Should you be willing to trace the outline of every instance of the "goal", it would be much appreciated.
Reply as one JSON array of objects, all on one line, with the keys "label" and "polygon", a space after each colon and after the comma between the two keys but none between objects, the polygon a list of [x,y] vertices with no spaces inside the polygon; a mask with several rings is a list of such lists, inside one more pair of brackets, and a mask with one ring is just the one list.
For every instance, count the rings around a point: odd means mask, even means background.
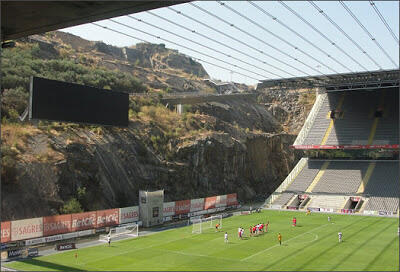
[{"label": "goal", "polygon": [[191,220],[193,225],[192,232],[193,233],[202,233],[204,230],[209,229],[215,227],[216,224],[219,224],[219,228],[223,227],[222,226],[222,215],[216,215],[207,218],[203,218],[195,219]]},{"label": "goal", "polygon": [[107,237],[109,236],[112,238],[111,239],[124,235],[128,236],[137,237],[138,235],[139,228],[138,224],[127,224],[127,225],[111,228],[108,234],[106,235],[100,235],[99,238],[100,241],[107,241]]}]

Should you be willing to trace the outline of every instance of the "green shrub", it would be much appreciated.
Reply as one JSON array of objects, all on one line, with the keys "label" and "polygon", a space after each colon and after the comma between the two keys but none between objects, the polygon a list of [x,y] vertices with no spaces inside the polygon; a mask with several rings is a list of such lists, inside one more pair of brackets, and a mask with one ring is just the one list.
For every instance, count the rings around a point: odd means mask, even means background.
[{"label": "green shrub", "polygon": [[2,145],[1,148],[1,161],[2,165],[1,170],[1,179],[2,183],[9,184],[13,184],[16,180],[17,172],[16,168],[17,160],[17,151],[16,151],[12,149],[8,146]]},{"label": "green shrub", "polygon": [[75,198],[72,198],[64,204],[60,209],[60,213],[63,214],[78,213],[83,212],[83,210],[79,201]]}]

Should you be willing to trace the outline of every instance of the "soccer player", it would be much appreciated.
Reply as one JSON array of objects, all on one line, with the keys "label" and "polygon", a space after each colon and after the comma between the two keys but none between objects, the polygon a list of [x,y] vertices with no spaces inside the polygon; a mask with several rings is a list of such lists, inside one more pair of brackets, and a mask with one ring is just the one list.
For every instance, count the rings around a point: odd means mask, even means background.
[{"label": "soccer player", "polygon": [[338,233],[339,243],[342,242],[342,233],[340,232]]},{"label": "soccer player", "polygon": [[278,240],[280,245],[281,245],[282,237],[280,233],[278,233]]},{"label": "soccer player", "polygon": [[239,227],[238,230],[238,238],[241,239],[241,227]]},{"label": "soccer player", "polygon": [[217,223],[215,226],[216,230],[216,232],[218,232],[219,226],[221,226]]},{"label": "soccer player", "polygon": [[108,246],[110,246],[111,240],[110,234],[108,234],[107,238]]},{"label": "soccer player", "polygon": [[311,213],[310,209],[309,211],[308,209],[306,215],[310,215]]},{"label": "soccer player", "polygon": [[249,231],[250,236],[252,236],[252,228],[253,230],[252,226],[250,226]]},{"label": "soccer player", "polygon": [[269,231],[268,230],[269,220],[265,225],[265,232]]},{"label": "soccer player", "polygon": [[297,223],[296,217],[294,217],[292,221],[292,226],[296,227],[296,223]]},{"label": "soccer player", "polygon": [[328,216],[328,222],[331,222],[331,218],[332,217]]},{"label": "soccer player", "polygon": [[227,243],[228,243],[228,236],[227,232],[225,232],[224,237],[224,242]]}]

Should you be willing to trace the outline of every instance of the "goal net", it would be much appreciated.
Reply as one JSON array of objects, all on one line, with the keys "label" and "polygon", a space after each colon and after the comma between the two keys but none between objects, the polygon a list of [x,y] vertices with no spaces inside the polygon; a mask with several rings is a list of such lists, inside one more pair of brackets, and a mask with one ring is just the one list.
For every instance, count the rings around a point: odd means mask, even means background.
[{"label": "goal net", "polygon": [[191,220],[193,225],[192,232],[193,233],[201,233],[205,230],[208,229],[213,228],[217,225],[215,224],[219,224],[219,228],[223,227],[222,226],[222,215],[217,215],[206,218],[202,218],[196,219]]},{"label": "goal net", "polygon": [[111,239],[124,235],[128,236],[137,237],[139,228],[138,224],[128,224],[128,225],[111,228],[108,234],[106,235],[100,235],[99,238],[100,241],[107,241],[107,237],[110,236]]}]

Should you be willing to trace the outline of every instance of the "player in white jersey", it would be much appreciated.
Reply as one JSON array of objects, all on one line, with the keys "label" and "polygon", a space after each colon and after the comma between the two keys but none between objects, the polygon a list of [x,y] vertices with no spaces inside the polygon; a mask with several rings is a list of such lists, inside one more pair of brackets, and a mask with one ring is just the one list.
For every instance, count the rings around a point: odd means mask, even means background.
[{"label": "player in white jersey", "polygon": [[108,246],[110,246],[111,240],[110,234],[108,234],[107,237]]},{"label": "player in white jersey", "polygon": [[228,243],[228,236],[227,232],[225,232],[224,237],[224,242],[227,243]]},{"label": "player in white jersey", "polygon": [[338,233],[339,243],[342,242],[342,233],[340,232]]}]

